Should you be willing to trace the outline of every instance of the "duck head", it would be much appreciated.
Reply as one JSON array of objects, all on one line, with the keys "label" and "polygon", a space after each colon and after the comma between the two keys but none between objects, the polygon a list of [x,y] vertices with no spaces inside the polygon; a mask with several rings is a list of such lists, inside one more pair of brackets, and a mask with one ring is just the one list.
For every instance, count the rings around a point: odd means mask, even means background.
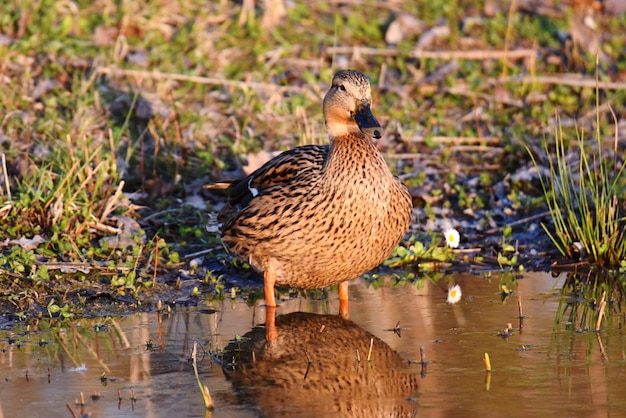
[{"label": "duck head", "polygon": [[341,70],[333,77],[331,87],[324,99],[323,107],[325,120],[331,139],[337,138],[344,135],[353,134],[361,132],[377,139],[381,137],[383,131],[380,125],[373,115],[371,109],[371,87],[368,78],[360,72],[355,70]]}]

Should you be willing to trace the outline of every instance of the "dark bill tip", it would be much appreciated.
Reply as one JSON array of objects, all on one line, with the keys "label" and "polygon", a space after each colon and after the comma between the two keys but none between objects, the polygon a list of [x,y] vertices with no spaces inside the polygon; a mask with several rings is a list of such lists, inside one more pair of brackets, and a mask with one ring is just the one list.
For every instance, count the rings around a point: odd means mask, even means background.
[{"label": "dark bill tip", "polygon": [[360,129],[365,133],[377,139],[381,138],[383,130],[380,124],[375,118],[372,113],[369,105],[360,105],[355,115],[355,120]]}]

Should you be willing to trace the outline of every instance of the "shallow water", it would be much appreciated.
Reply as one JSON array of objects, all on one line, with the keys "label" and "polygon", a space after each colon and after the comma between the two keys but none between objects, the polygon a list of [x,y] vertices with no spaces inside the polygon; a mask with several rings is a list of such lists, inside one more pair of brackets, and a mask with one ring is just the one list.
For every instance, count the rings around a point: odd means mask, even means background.
[{"label": "shallow water", "polygon": [[[201,381],[210,389],[215,404],[214,417],[298,416],[327,416],[333,410],[349,410],[347,416],[379,416],[393,412],[403,416],[614,416],[626,412],[626,342],[622,331],[623,315],[612,315],[600,332],[581,332],[565,321],[555,325],[562,281],[547,274],[528,273],[519,281],[514,293],[503,303],[499,291],[499,277],[456,275],[449,277],[461,286],[464,295],[457,305],[446,304],[447,284],[426,282],[422,290],[411,284],[393,286],[388,282],[377,288],[357,280],[350,285],[350,322],[336,317],[339,303],[334,293],[327,302],[299,298],[281,302],[278,311],[279,342],[268,349],[258,338],[263,328],[252,329],[266,320],[261,302],[252,308],[237,300],[178,310],[170,315],[138,314],[119,318],[71,320],[69,327],[52,327],[44,320],[30,331],[0,331],[0,417],[27,416],[71,416],[67,404],[78,414],[82,409],[76,402],[82,392],[86,400],[82,412],[93,417],[204,417],[204,405],[188,360],[195,340],[203,356],[199,365]],[[223,351],[219,357],[228,371],[228,378],[209,352]],[[484,372],[483,353],[488,351],[494,372]],[[507,339],[497,334],[511,322],[513,333]],[[419,362],[422,345],[428,364],[424,371]],[[520,330],[518,298],[522,301],[524,320]],[[333,316],[286,315],[297,311]],[[227,346],[234,337],[246,335],[236,345]],[[399,321],[400,333],[392,331]],[[100,399],[90,398],[97,391]]]}]

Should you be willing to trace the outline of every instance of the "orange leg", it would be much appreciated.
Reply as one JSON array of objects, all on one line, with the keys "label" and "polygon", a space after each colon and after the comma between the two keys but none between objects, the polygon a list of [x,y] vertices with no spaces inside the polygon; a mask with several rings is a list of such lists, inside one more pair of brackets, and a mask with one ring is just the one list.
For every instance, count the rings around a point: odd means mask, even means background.
[{"label": "orange leg", "polygon": [[266,306],[271,307],[276,307],[275,292],[274,286],[275,286],[276,277],[275,273],[270,270],[266,270],[264,273],[264,288],[265,300]]},{"label": "orange leg", "polygon": [[275,324],[276,307],[275,292],[274,285],[275,287],[276,275],[271,271],[267,269],[264,273],[264,287],[266,310],[266,341],[270,342],[275,341],[278,337],[278,331]]},{"label": "orange leg", "polygon": [[278,340],[278,331],[275,324],[276,314],[276,307],[271,306],[267,306],[266,309],[266,342],[272,342]]},{"label": "orange leg", "polygon": [[339,303],[340,301],[339,314],[343,319],[349,319],[348,302],[348,281],[344,281],[339,284]]}]

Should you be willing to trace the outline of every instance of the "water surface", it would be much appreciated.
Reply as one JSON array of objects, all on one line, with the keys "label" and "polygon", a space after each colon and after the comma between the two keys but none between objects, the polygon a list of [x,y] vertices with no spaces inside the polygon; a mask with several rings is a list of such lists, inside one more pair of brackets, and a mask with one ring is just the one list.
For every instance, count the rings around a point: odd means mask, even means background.
[{"label": "water surface", "polygon": [[[455,275],[435,283],[427,281],[421,290],[413,284],[394,286],[391,279],[376,287],[357,279],[350,286],[350,322],[336,317],[339,304],[335,293],[323,301],[299,298],[280,302],[278,326],[283,343],[268,349],[258,339],[266,316],[261,302],[252,307],[241,301],[201,302],[198,307],[178,309],[170,314],[144,313],[115,318],[75,319],[62,327],[43,320],[29,330],[0,331],[0,417],[27,416],[71,416],[67,404],[78,414],[82,407],[76,403],[82,391],[86,402],[81,411],[93,417],[205,417],[204,406],[189,360],[194,341],[200,349],[200,379],[210,390],[215,404],[214,417],[298,416],[324,416],[334,409],[353,411],[346,416],[377,416],[392,410],[401,416],[610,416],[626,412],[626,356],[622,314],[609,315],[598,334],[566,320],[556,323],[562,281],[547,274],[528,273],[519,281],[514,293],[502,302],[498,276]],[[464,297],[455,306],[446,303],[448,282],[460,283]],[[488,351],[494,372],[485,373],[483,358]],[[427,367],[420,365],[420,346],[426,355]],[[518,301],[522,303],[524,318],[520,323]],[[317,315],[289,314],[301,312]]]}]

